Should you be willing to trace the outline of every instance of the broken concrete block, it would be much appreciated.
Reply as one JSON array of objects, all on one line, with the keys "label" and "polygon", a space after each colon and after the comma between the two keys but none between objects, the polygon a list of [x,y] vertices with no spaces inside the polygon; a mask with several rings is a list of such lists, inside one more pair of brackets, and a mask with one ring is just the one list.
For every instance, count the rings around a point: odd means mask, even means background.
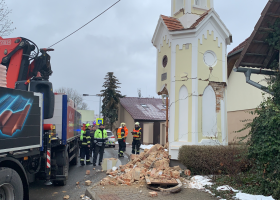
[{"label": "broken concrete block", "polygon": [[149,196],[152,197],[157,197],[158,195],[158,193],[156,192],[149,192]]},{"label": "broken concrete block", "polygon": [[121,164],[120,160],[119,160],[115,158],[104,158],[102,162],[102,170],[105,170],[103,171],[110,169],[112,169],[115,165],[115,167],[119,167]]},{"label": "broken concrete block", "polygon": [[69,195],[65,195],[63,199],[69,199],[71,197]]},{"label": "broken concrete block", "polygon": [[80,195],[80,198],[82,198],[86,195]]},{"label": "broken concrete block", "polygon": [[88,186],[90,186],[92,182],[90,180],[86,180],[88,181],[85,181],[85,185]]},{"label": "broken concrete block", "polygon": [[90,175],[90,170],[86,170],[86,175]]},{"label": "broken concrete block", "polygon": [[139,181],[140,179],[141,169],[139,168],[135,168],[134,173],[134,180],[135,180]]},{"label": "broken concrete block", "polygon": [[79,182],[76,182],[76,185],[79,185]]},{"label": "broken concrete block", "polygon": [[180,172],[178,171],[172,171],[172,177],[175,178],[179,178],[180,176]]}]

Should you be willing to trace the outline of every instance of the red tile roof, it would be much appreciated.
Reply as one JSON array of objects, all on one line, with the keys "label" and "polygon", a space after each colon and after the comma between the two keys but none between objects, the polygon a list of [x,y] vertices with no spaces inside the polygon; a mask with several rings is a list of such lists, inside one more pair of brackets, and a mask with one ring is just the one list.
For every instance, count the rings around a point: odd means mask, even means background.
[{"label": "red tile roof", "polygon": [[[129,97],[125,97],[120,99],[120,103],[124,108],[132,117],[135,120],[148,120],[153,121],[155,120],[164,121],[166,120],[166,116],[165,111],[161,110],[166,108],[163,107],[162,101],[161,99],[151,98],[147,98]],[[142,105],[146,105],[147,106],[142,106]]]},{"label": "red tile roof", "polygon": [[238,51],[242,49],[246,46],[247,43],[249,38],[246,39],[246,40],[241,43],[231,51],[228,53],[228,55],[233,54],[233,53]]},{"label": "red tile roof", "polygon": [[172,17],[168,17],[163,15],[161,15],[162,18],[167,27],[170,31],[181,30],[185,29],[184,28],[180,21],[177,19]]},{"label": "red tile roof", "polygon": [[[178,19],[173,17],[170,17],[162,15],[161,16],[169,31],[173,31],[186,30]],[[203,21],[204,18],[208,15],[211,10],[211,9],[207,11],[201,15],[199,19],[196,20],[196,22],[193,22],[195,23],[191,25],[189,29],[193,29],[197,27],[201,21]]]},{"label": "red tile roof", "polygon": [[212,9],[209,9],[209,10],[202,14],[200,18],[196,20],[196,22],[190,27],[191,28],[189,29],[196,28],[196,25],[197,27],[202,20],[203,22],[203,20],[209,13]]}]

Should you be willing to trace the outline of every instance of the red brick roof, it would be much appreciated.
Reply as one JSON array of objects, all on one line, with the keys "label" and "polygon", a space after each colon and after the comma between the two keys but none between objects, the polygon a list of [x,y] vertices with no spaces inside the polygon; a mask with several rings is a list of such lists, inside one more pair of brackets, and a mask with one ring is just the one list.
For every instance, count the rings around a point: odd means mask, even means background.
[{"label": "red brick roof", "polygon": [[185,29],[184,28],[180,21],[177,19],[172,17],[168,17],[163,15],[161,15],[162,18],[167,27],[170,31],[181,30]]},{"label": "red brick roof", "polygon": [[161,110],[166,108],[163,107],[162,101],[161,99],[151,98],[147,98],[129,97],[125,97],[120,99],[120,103],[124,108],[132,117],[135,120],[145,120],[156,121],[154,120],[164,121],[166,120],[166,116],[165,111]]},{"label": "red brick roof", "polygon": [[[162,15],[161,16],[164,22],[169,30],[169,31],[173,31],[186,30],[178,19],[173,17],[170,17]],[[195,23],[191,25],[191,27],[187,29],[193,29],[197,27],[201,21],[203,21],[204,18],[208,15],[211,10],[211,9],[207,11],[201,15],[199,19],[197,19]]]},{"label": "red brick roof", "polygon": [[228,53],[228,55],[233,54],[233,53],[238,51],[242,49],[246,46],[247,43],[249,38],[246,39],[246,40],[241,43],[231,51]]}]

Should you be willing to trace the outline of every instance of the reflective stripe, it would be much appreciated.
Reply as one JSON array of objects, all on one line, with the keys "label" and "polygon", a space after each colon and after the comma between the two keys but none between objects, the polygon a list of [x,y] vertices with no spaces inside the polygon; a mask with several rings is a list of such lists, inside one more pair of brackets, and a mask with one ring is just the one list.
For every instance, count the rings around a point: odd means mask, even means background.
[{"label": "reflective stripe", "polygon": [[91,139],[91,137],[89,136],[87,136],[86,139]]},{"label": "reflective stripe", "polygon": [[91,141],[86,142],[89,143],[91,143]]},{"label": "reflective stripe", "polygon": [[87,145],[87,143],[82,143],[82,145]]},{"label": "reflective stripe", "polygon": [[84,161],[84,159],[80,159],[80,161]]},{"label": "reflective stripe", "polygon": [[90,160],[85,160],[88,162],[90,162]]}]

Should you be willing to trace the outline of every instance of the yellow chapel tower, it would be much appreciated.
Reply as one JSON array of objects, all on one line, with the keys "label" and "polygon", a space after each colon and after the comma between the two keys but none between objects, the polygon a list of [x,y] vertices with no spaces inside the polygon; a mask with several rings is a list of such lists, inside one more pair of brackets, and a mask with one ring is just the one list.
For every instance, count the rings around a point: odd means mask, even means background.
[{"label": "yellow chapel tower", "polygon": [[153,45],[157,48],[156,84],[156,92],[159,94],[167,94],[169,97],[169,151],[172,159],[177,159],[179,148],[183,145],[215,145],[220,144],[227,145],[228,141],[226,100],[227,96],[227,46],[232,42],[232,38],[231,34],[214,9],[213,4],[213,0],[171,0],[171,17],[160,15],[152,40]]}]

